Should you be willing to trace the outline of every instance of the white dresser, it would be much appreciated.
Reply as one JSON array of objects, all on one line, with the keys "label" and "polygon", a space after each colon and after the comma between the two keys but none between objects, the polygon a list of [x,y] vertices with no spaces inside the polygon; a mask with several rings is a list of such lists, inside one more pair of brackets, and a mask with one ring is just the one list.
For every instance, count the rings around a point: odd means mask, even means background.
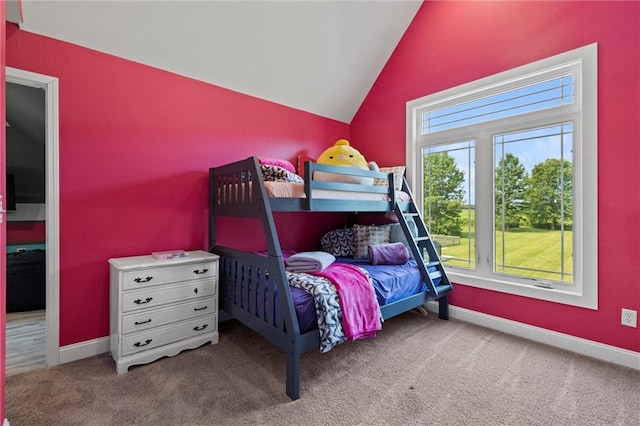
[{"label": "white dresser", "polygon": [[183,350],[195,348],[207,342],[218,343],[218,256],[204,251],[191,251],[186,257],[168,260],[156,260],[151,255],[109,259],[110,267],[110,348],[118,374],[127,373],[129,366],[151,362],[165,356],[174,356]]}]

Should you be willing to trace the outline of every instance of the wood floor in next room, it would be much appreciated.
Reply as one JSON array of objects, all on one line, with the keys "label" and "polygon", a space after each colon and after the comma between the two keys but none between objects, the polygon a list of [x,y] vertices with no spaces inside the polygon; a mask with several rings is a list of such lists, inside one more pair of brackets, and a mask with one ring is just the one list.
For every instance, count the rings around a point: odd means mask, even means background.
[{"label": "wood floor in next room", "polygon": [[46,333],[45,310],[24,312],[10,313],[6,314],[6,376],[10,376],[16,374],[41,368],[46,367]]}]

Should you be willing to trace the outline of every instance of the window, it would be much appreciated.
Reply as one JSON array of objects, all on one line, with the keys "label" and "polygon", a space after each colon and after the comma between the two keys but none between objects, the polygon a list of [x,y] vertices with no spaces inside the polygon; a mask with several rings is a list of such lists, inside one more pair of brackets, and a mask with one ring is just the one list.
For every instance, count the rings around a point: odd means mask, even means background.
[{"label": "window", "polygon": [[442,259],[450,279],[457,283],[595,309],[597,305],[597,48],[594,44],[409,102],[407,106],[407,176],[415,194],[422,194],[416,201],[422,208],[424,220],[432,236],[442,246]]}]

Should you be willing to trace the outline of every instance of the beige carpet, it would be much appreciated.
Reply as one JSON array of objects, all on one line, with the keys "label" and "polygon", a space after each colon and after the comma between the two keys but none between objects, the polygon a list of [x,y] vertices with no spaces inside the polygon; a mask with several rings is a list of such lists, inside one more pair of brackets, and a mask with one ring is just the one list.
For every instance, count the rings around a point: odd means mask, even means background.
[{"label": "beige carpet", "polygon": [[236,322],[222,323],[220,344],[208,345],[146,365],[131,368],[126,375],[116,376],[112,359],[105,355],[7,378],[7,417],[12,426],[41,425],[343,425],[640,425],[640,372],[609,364],[458,321],[443,321],[411,312],[389,320],[376,338],[347,343],[326,354],[310,352],[302,357],[301,400],[291,402],[284,393],[284,354],[254,333]]}]

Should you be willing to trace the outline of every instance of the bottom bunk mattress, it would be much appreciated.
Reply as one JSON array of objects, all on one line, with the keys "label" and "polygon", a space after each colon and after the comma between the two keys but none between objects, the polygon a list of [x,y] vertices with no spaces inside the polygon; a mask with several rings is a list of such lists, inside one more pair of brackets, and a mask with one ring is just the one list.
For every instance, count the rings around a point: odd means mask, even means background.
[{"label": "bottom bunk mattress", "polygon": [[[371,265],[364,259],[343,258],[339,257],[335,262],[355,265],[365,270],[371,278],[378,303],[381,307],[385,305],[425,291],[427,287],[423,280],[415,260],[411,259],[406,263],[399,265]],[[290,287],[301,333],[316,329],[318,325],[315,302],[313,296],[303,289],[294,286]]]}]

